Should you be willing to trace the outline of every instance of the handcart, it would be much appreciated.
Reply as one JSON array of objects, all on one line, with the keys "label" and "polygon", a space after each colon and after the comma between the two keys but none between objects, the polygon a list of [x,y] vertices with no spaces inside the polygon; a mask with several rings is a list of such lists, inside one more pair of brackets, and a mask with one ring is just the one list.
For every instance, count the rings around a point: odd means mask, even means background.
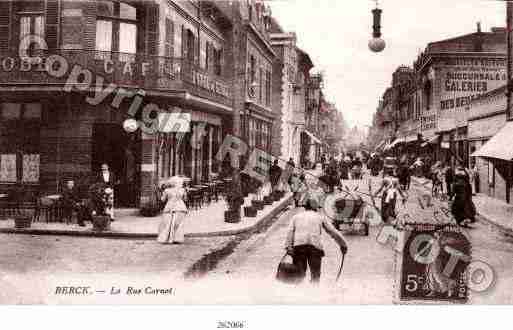
[{"label": "handcart", "polygon": [[350,235],[358,235],[369,236],[369,221],[366,219],[364,210],[365,206],[365,202],[360,197],[348,192],[343,192],[333,197],[334,199],[331,204],[332,210],[333,225],[340,231]]}]

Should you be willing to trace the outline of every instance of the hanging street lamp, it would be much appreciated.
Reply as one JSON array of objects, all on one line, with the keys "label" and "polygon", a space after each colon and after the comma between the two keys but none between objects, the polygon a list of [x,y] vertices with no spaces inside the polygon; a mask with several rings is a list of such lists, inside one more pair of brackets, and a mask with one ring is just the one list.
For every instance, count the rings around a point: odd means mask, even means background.
[{"label": "hanging street lamp", "polygon": [[369,42],[369,49],[374,52],[378,53],[384,50],[386,45],[385,41],[381,38],[381,18],[382,10],[378,8],[378,3],[376,0],[376,8],[372,10],[373,18],[373,32],[372,37],[373,37]]}]

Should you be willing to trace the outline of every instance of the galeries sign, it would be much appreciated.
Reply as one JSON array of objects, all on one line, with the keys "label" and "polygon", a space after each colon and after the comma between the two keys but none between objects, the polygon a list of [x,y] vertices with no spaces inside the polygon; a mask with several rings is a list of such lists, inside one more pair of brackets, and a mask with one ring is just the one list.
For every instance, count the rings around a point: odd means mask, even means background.
[{"label": "galeries sign", "polygon": [[441,86],[440,110],[450,110],[464,107],[468,105],[479,96],[502,86],[506,83],[507,79],[505,58],[444,58],[439,61],[440,66]]}]

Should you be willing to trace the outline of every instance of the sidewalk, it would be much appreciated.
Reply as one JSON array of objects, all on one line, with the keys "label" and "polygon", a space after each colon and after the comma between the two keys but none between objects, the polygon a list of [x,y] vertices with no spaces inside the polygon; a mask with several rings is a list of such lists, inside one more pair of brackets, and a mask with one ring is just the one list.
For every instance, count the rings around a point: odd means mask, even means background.
[{"label": "sidewalk", "polygon": [[[86,223],[86,227],[81,227],[76,224],[33,222],[31,228],[25,229],[15,229],[13,219],[0,220],[0,233],[8,233],[42,235],[90,236],[95,237],[152,239],[156,238],[161,217],[157,216],[152,218],[140,216],[138,209],[115,209],[116,221],[112,222],[110,232],[93,232],[90,223]],[[290,204],[292,196],[290,192],[281,200],[259,211],[256,218],[247,218],[243,216],[241,221],[236,224],[224,223],[224,212],[227,208],[224,199],[199,210],[191,210],[184,222],[186,237],[199,237],[230,236],[252,231],[278,214]],[[245,205],[249,205],[252,196],[246,199]]]},{"label": "sidewalk", "polygon": [[[474,203],[478,214],[482,217],[482,219],[494,226],[498,227],[499,229],[508,233],[513,234],[513,205],[510,205],[502,201],[483,194],[478,194],[472,197]],[[412,181],[424,186],[426,190],[431,191],[431,180],[429,180],[424,178],[412,177]]]}]

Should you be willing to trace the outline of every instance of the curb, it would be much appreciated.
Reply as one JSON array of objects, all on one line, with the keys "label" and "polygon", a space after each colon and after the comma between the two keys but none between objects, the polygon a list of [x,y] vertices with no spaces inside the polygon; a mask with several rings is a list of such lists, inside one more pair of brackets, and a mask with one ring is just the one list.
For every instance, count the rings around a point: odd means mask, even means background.
[{"label": "curb", "polygon": [[[510,235],[513,235],[513,228],[506,227],[492,220],[492,217],[488,216],[483,213],[476,210],[478,212],[476,212],[480,219],[489,224]],[[418,184],[422,186],[422,189],[428,190],[427,189],[424,184],[417,179],[414,179]]]},{"label": "curb", "polygon": [[[0,233],[7,234],[41,235],[58,236],[89,237],[119,239],[156,239],[158,235],[157,233],[138,233],[116,232],[103,232],[85,231],[63,230],[37,229],[32,229],[0,228]],[[277,215],[290,204],[293,196],[289,196],[282,200],[273,208],[271,212],[261,218],[254,224],[248,227],[237,229],[213,232],[197,233],[189,233],[185,234],[185,238],[206,238],[213,237],[232,236],[250,232],[256,229]]]}]

